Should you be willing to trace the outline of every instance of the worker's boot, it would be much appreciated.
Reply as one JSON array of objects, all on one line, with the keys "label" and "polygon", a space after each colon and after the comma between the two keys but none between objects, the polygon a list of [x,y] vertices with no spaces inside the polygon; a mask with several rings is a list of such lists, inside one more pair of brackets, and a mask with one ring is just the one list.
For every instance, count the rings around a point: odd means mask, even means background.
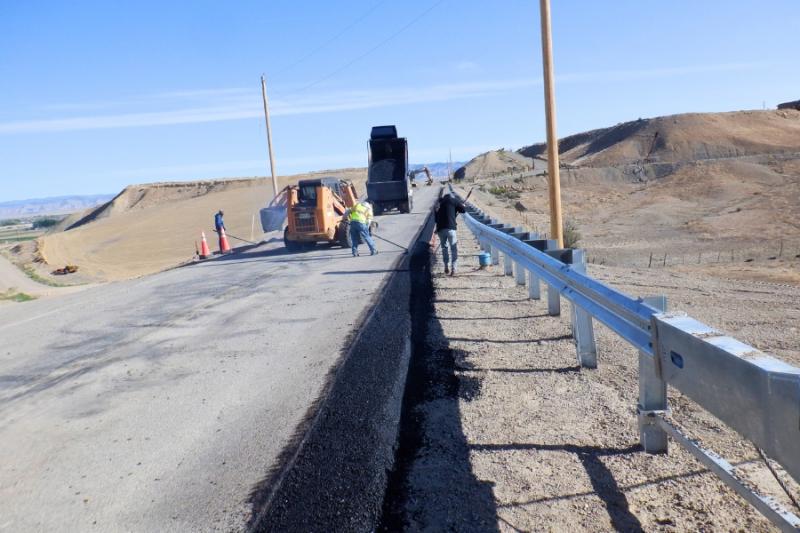
[{"label": "worker's boot", "polygon": [[455,276],[456,274],[456,268],[455,264],[453,264],[451,269],[450,270],[450,276]]},{"label": "worker's boot", "polygon": [[448,265],[446,263],[444,267],[444,272],[446,275],[450,273],[450,269]]}]

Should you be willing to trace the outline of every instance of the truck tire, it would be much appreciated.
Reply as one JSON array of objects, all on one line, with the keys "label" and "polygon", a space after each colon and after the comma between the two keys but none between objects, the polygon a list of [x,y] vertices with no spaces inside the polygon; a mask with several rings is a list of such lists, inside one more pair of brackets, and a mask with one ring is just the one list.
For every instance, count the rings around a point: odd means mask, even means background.
[{"label": "truck tire", "polygon": [[288,239],[288,226],[284,231],[284,236],[283,238],[285,247],[288,251],[293,253],[301,250],[302,246],[299,242]]},{"label": "truck tire", "polygon": [[351,249],[352,245],[352,240],[350,232],[350,225],[349,221],[345,221],[340,224],[339,242],[343,248]]},{"label": "truck tire", "polygon": [[382,205],[380,203],[374,202],[373,205],[373,214],[374,216],[378,216],[382,215],[383,211]]},{"label": "truck tire", "polygon": [[405,201],[407,202],[402,202],[400,205],[399,211],[402,213],[410,213],[410,201]]}]

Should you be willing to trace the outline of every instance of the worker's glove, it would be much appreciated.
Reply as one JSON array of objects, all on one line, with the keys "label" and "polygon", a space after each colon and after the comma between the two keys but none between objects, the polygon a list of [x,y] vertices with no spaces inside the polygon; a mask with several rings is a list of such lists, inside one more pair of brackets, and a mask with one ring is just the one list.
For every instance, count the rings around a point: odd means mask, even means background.
[{"label": "worker's glove", "polygon": [[375,229],[379,227],[379,223],[377,221],[374,221],[370,222],[370,227],[371,229]]}]

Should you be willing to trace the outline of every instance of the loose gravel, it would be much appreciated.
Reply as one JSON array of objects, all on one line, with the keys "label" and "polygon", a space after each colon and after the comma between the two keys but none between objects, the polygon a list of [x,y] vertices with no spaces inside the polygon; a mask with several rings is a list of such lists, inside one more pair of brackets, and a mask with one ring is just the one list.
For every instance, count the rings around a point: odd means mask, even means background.
[{"label": "loose gravel", "polygon": [[[456,277],[444,276],[439,257],[433,265],[433,304],[427,316],[425,345],[415,352],[414,358],[424,357],[423,370],[417,377],[425,380],[425,391],[411,407],[418,434],[414,450],[401,450],[407,457],[402,494],[393,496],[394,521],[410,531],[612,531],[773,531],[773,526],[673,441],[666,455],[646,455],[639,446],[635,412],[638,392],[637,353],[609,330],[596,323],[599,369],[579,370],[570,331],[568,302],[563,302],[561,317],[548,317],[545,300],[528,300],[527,289],[502,274],[502,267],[477,269],[478,246],[466,227],[458,230],[462,269]],[[678,310],[791,363],[800,366],[799,286],[713,279],[665,270],[629,269],[589,265],[590,275],[633,296],[667,295],[670,310]],[[673,418],[693,436],[737,466],[761,490],[789,506],[787,499],[750,444],[676,390],[668,391]],[[795,494],[800,494],[800,487],[778,470]]]}]

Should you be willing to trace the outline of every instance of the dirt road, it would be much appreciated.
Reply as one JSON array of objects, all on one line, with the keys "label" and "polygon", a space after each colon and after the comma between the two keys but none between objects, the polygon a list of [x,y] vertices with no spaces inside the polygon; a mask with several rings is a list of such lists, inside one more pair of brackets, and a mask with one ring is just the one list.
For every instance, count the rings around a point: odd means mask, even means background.
[{"label": "dirt road", "polygon": [[[348,249],[321,247],[305,254],[285,255],[281,243],[273,243],[219,260],[168,271],[148,277],[102,286],[60,298],[0,308],[0,480],[0,531],[197,531],[241,529],[252,516],[252,495],[269,477],[301,421],[316,404],[329,371],[337,362],[357,321],[402,252],[379,241],[380,256],[352,258]],[[408,245],[426,216],[434,198],[433,188],[417,192],[414,214],[382,216],[380,232],[388,239]]]},{"label": "dirt road", "polygon": [[35,282],[27,276],[17,267],[0,254],[0,292],[4,292],[11,289],[33,295],[38,295],[46,292],[47,287]]}]

